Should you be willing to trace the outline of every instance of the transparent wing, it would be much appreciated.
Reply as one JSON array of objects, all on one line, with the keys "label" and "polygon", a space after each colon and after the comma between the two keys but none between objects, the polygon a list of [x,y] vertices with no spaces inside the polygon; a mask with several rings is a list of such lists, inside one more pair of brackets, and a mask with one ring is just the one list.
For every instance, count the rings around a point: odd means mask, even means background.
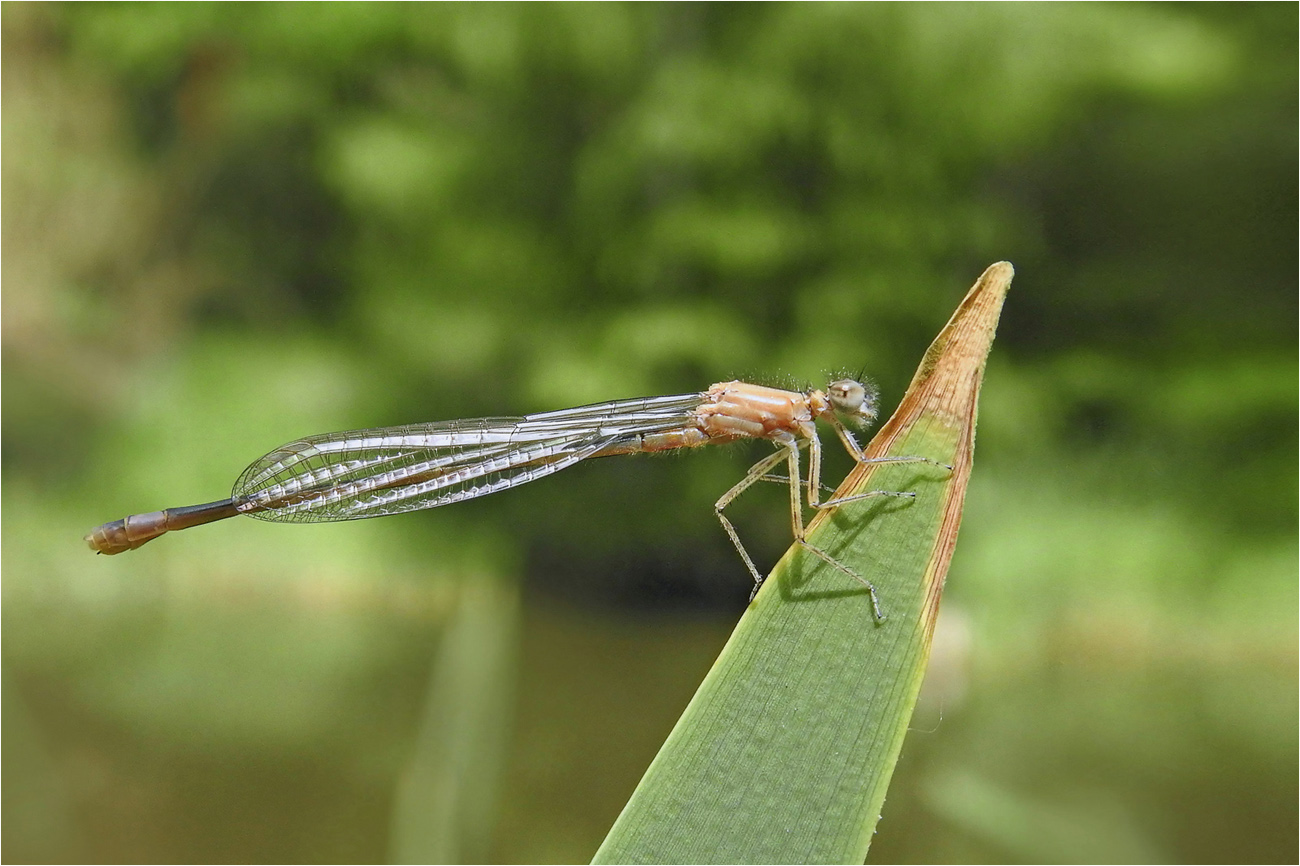
[{"label": "transparent wing", "polygon": [[491,418],[423,424],[318,435],[288,443],[251,464],[236,482],[232,494],[239,510],[259,519],[283,522],[319,522],[365,518],[434,507],[505,490],[558,471],[613,446],[625,445],[646,434],[676,429],[690,424],[702,398],[697,394],[618,401],[518,418]]}]

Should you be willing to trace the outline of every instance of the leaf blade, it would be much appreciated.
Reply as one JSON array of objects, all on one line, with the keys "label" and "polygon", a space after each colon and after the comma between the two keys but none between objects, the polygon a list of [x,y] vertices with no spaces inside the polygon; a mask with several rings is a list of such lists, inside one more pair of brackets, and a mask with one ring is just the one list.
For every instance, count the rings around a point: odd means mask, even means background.
[{"label": "leaf blade", "polygon": [[915,491],[914,501],[882,496],[821,512],[809,526],[808,540],[874,583],[886,608],[886,623],[873,622],[868,594],[844,574],[795,545],[780,562],[738,626],[597,853],[594,862],[861,862],[865,858],[923,677],[940,596],[954,545],[972,462],[977,400],[985,361],[1013,271],[1007,262],[988,268],[928,350],[900,406],[865,450],[868,456],[920,455],[952,465],[952,472],[922,463],[859,464],[836,493],[837,498],[871,490]]}]

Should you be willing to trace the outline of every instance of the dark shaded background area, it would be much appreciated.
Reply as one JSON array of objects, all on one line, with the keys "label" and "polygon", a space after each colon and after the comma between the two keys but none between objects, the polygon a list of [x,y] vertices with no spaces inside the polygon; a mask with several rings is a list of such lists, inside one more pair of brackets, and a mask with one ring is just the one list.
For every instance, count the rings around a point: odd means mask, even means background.
[{"label": "dark shaded background area", "polygon": [[[975,472],[928,681],[872,853],[875,861],[1293,862],[1297,845],[1297,10],[1295,5],[195,5],[4,5],[3,112],[3,858],[8,861],[583,861],[588,860],[742,612],[750,583],[709,509],[764,447],[598,462],[502,495],[416,515],[338,525],[282,526],[239,519],[170,537],[120,558],[91,557],[79,540],[95,524],[127,513],[221,498],[247,462],[288,439],[331,429],[547,410],[618,397],[694,391],[733,376],[798,387],[865,369],[893,406],[932,336],[985,265],[1008,258],[1018,272],[987,375]],[[790,539],[781,490],[737,503],[736,520],[759,562],[772,563]],[[849,465],[829,456],[831,481]]]}]

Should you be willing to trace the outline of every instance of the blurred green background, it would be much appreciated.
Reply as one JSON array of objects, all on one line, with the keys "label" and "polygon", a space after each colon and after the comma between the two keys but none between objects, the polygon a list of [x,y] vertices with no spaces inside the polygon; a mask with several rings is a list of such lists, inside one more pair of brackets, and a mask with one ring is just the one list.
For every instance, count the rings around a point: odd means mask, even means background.
[{"label": "blurred green background", "polygon": [[[1294,862],[1297,846],[1297,10],[1295,5],[8,5],[3,6],[3,858],[7,861],[587,861],[743,611],[751,584],[710,509],[765,446],[596,462],[496,497],[384,520],[299,527],[233,520],[169,537],[122,557],[92,557],[80,539],[95,524],[133,512],[219,499],[250,460],[299,435],[356,427],[539,411],[613,398],[694,391],[733,376],[801,386],[865,368],[892,409],[927,344],[985,265],[1008,258],[1018,271],[987,374],[974,476],[925,691],[871,853],[877,862]],[[783,491],[773,488],[738,502],[734,517],[759,562],[770,565],[790,541]],[[848,459],[830,455],[829,481],[843,477]]]}]

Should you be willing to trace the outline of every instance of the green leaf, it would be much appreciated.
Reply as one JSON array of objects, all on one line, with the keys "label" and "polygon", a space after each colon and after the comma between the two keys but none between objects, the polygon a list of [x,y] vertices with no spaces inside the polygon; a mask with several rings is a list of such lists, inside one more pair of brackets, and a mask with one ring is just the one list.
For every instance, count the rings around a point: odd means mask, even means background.
[{"label": "green leaf", "polygon": [[778,563],[596,854],[596,863],[861,863],[865,859],[925,671],[942,586],[955,542],[971,465],[978,393],[996,322],[1014,270],[1001,262],[984,273],[927,352],[899,408],[867,447],[867,456],[918,455],[953,466],[952,471],[922,463],[859,464],[836,493],[837,498],[871,490],[916,492],[915,499],[877,497],[823,511],[810,525],[808,540],[874,584],[887,619],[875,622],[867,589],[797,545]]}]

